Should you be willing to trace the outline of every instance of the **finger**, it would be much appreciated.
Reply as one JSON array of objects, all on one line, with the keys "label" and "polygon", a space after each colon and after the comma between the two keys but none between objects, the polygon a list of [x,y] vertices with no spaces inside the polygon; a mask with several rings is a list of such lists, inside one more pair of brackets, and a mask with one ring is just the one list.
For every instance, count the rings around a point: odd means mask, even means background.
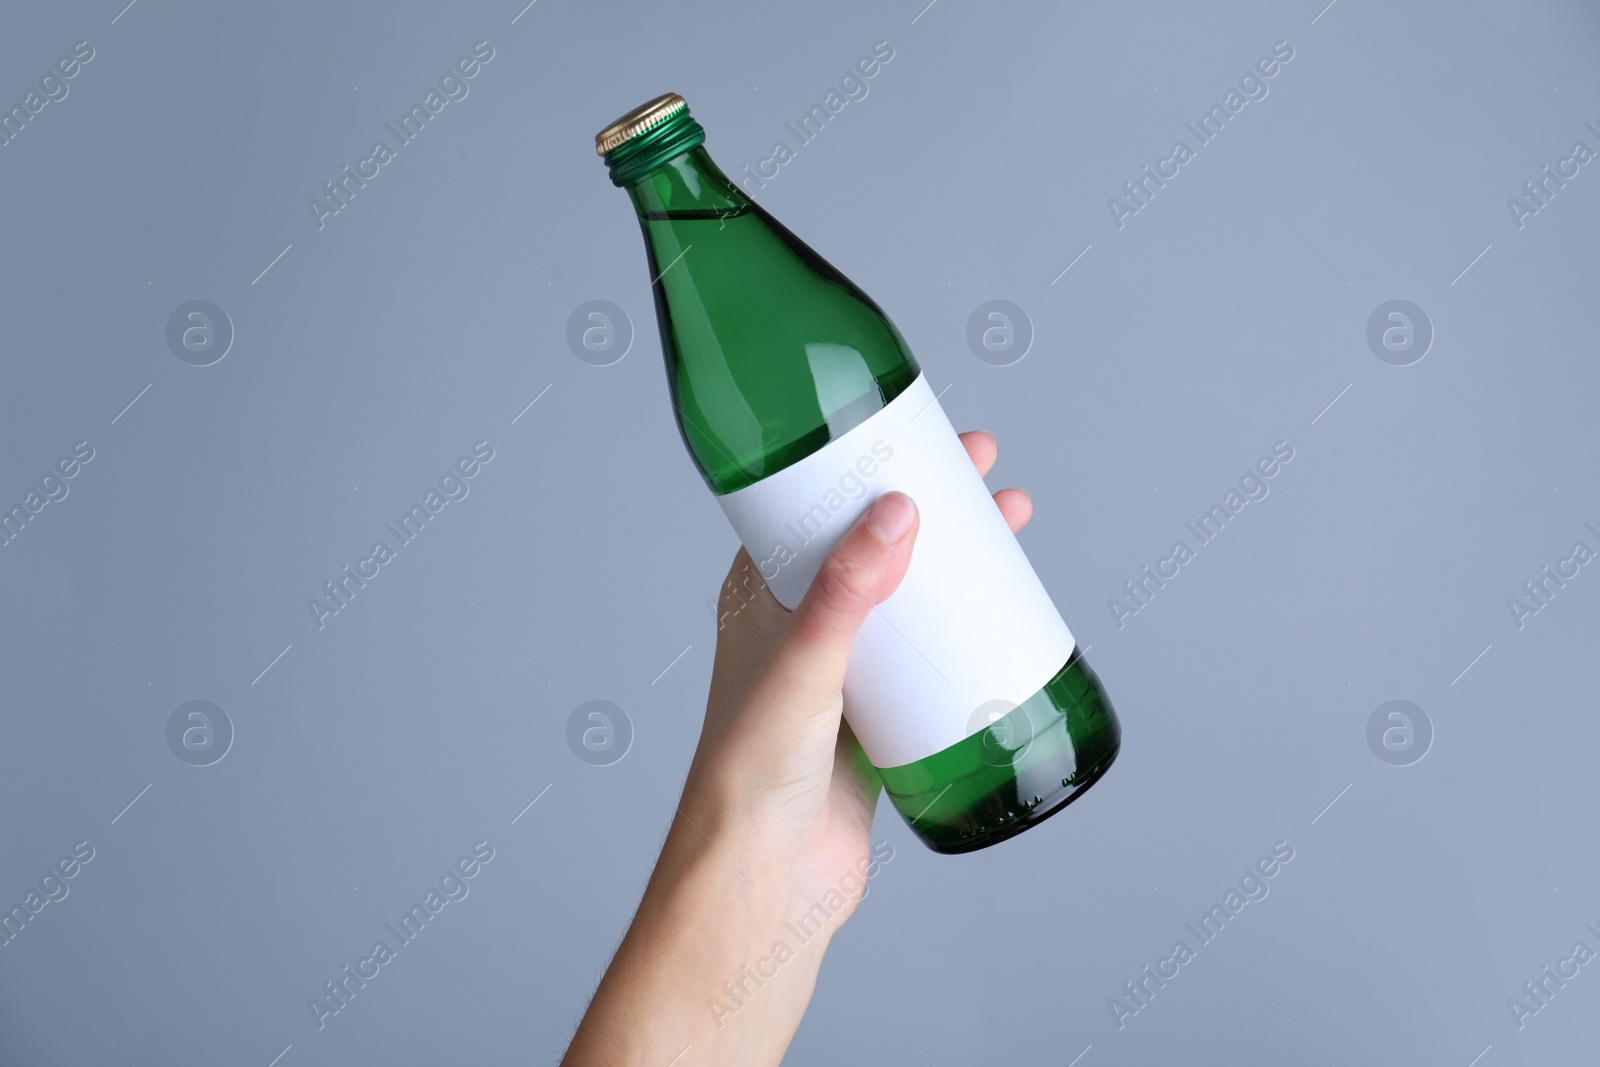
[{"label": "finger", "polygon": [[919,520],[914,502],[901,492],[885,493],[840,540],[823,562],[770,660],[774,697],[801,717],[826,708],[837,718],[850,647],[870,611],[896,590],[909,566]]},{"label": "finger", "polygon": [[986,476],[996,461],[998,453],[998,448],[994,438],[985,431],[970,431],[959,435],[960,439],[980,476]]},{"label": "finger", "polygon": [[718,613],[736,609],[756,598],[766,587],[747,550],[742,546],[734,557],[719,593]]},{"label": "finger", "polygon": [[[1031,499],[1027,493],[1019,489],[1003,489],[993,494],[995,502],[1005,517],[1013,533],[1020,531],[1032,517],[1033,509]],[[971,460],[981,476],[986,476],[992,468],[998,457],[998,446],[993,436],[984,431],[969,431],[959,436]]]},{"label": "finger", "polygon": [[1033,506],[1030,495],[1026,491],[1015,488],[1000,489],[993,496],[995,502],[1013,532],[1017,533],[1029,522],[1033,514]]},{"label": "finger", "polygon": [[783,610],[776,600],[747,550],[741,547],[735,556],[720,590],[718,600],[718,631],[720,636],[734,617],[744,619],[751,612],[764,620],[783,615]]},{"label": "finger", "polygon": [[866,828],[870,828],[882,785],[880,774],[867,758],[849,724],[843,721],[839,728],[835,746],[833,772],[830,784],[830,796],[834,809],[847,814]]},{"label": "finger", "polygon": [[735,695],[750,682],[750,672],[741,665],[762,660],[788,613],[772,594],[747,551],[741,548],[735,556],[717,598],[716,636],[710,698],[707,704],[708,723],[714,709],[729,707],[736,703]]}]

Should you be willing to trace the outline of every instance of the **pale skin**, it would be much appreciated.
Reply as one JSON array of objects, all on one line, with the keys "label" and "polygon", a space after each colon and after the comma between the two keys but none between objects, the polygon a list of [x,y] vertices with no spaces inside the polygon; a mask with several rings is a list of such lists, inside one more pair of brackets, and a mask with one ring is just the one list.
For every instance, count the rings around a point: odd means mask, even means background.
[{"label": "pale skin", "polygon": [[[719,631],[704,725],[676,813],[635,917],[603,977],[562,1063],[564,1067],[777,1067],[811,998],[827,943],[859,901],[859,890],[831,915],[831,924],[802,944],[784,929],[842,883],[855,886],[871,852],[870,829],[881,783],[842,717],[842,687],[851,643],[871,610],[894,592],[909,565],[920,519],[911,498],[893,492],[880,498],[834,548],[796,611],[787,612],[766,589],[745,550],[739,550],[723,588]],[[795,950],[771,978],[746,985],[738,1002],[728,996],[724,983],[737,982],[782,939]],[[1021,489],[1001,489],[993,499],[1015,533],[1032,517],[1032,500]],[[960,436],[979,474],[986,475],[998,456],[995,440],[976,430]],[[713,1011],[713,1000],[738,1007],[735,1013]]]}]

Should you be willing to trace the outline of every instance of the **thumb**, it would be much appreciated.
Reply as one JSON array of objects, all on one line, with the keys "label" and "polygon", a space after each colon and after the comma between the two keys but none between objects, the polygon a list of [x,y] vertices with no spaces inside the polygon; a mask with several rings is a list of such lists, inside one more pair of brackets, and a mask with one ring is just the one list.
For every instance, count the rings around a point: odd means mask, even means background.
[{"label": "thumb", "polygon": [[803,713],[826,708],[837,712],[851,645],[870,612],[896,590],[908,569],[920,518],[914,502],[903,493],[889,492],[880,497],[825,558],[773,655],[772,670],[790,706]]}]

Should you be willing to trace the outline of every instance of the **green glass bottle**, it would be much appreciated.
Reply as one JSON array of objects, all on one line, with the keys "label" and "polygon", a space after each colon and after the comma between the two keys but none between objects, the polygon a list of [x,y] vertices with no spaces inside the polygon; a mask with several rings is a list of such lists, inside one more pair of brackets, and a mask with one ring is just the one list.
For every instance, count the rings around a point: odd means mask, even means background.
[{"label": "green glass bottle", "polygon": [[845,713],[898,811],[929,848],[946,853],[971,852],[1017,834],[1064,808],[1107,770],[1119,750],[1120,726],[1110,703],[991,499],[896,327],[869,297],[746,196],[721,172],[702,147],[705,135],[680,96],[667,94],[618,119],[595,138],[614,184],[629,191],[643,230],[670,390],[683,442],[779,601],[793,609],[831,546],[883,491],[898,489],[916,500],[922,519],[910,569],[898,590],[872,614],[853,647],[845,688]]}]

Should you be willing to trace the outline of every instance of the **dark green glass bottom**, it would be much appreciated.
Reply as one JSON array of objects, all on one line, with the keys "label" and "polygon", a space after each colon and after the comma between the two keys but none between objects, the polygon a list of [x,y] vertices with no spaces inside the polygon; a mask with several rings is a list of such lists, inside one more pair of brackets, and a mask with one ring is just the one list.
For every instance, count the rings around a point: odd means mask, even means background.
[{"label": "dark green glass bottom", "polygon": [[1096,674],[1080,657],[1070,659],[1044,687],[1016,708],[960,742],[914,763],[879,770],[887,793],[914,833],[935,852],[954,854],[979,850],[1019,834],[1064,809],[1108,770],[1120,749],[1120,724]]}]

